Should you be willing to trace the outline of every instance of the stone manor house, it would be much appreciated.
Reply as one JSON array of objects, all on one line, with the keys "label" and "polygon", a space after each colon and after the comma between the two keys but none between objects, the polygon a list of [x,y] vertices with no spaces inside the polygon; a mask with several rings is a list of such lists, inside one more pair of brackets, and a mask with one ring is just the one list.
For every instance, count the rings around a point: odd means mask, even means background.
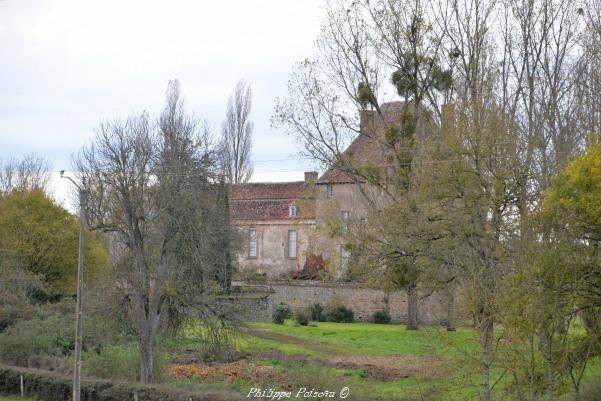
[{"label": "stone manor house", "polygon": [[[305,172],[304,181],[292,182],[250,183],[233,186],[230,195],[231,222],[240,229],[245,244],[238,256],[241,272],[250,271],[264,275],[269,278],[290,278],[307,270],[307,260],[326,264],[329,271],[340,277],[348,267],[350,255],[342,246],[342,238],[337,239],[330,238],[318,229],[325,216],[337,215],[344,225],[349,219],[360,220],[366,216],[366,205],[358,183],[341,169],[331,168],[320,177],[316,171]],[[385,152],[381,144],[384,128],[380,119],[375,119],[373,111],[363,111],[360,116],[360,133],[350,145],[344,154],[353,166],[358,167],[364,164],[385,165]],[[403,103],[393,102],[382,105],[383,114],[387,124],[397,124]]]},{"label": "stone manor house", "polygon": [[[405,291],[385,292],[381,289],[371,288],[363,283],[343,282],[352,256],[343,246],[345,233],[355,224],[361,224],[369,209],[362,191],[378,191],[360,182],[340,168],[332,168],[320,176],[315,172],[306,172],[303,181],[291,182],[251,183],[232,186],[230,197],[230,215],[233,223],[239,230],[245,243],[237,256],[243,280],[236,283],[241,293],[245,294],[251,320],[270,321],[276,306],[281,302],[288,303],[294,310],[308,307],[316,303],[326,306],[334,302],[341,302],[354,310],[356,320],[371,321],[375,311],[384,310],[389,311],[393,322],[406,322],[407,300]],[[355,168],[366,166],[385,166],[388,158],[387,147],[383,146],[385,128],[395,123],[398,127],[403,107],[401,101],[382,105],[382,118],[369,111],[362,111],[360,117],[360,133],[344,152],[343,157]],[[442,294],[433,291],[426,297],[420,297],[418,321],[427,324],[438,324],[448,319],[451,302]],[[338,222],[336,235],[323,227],[334,220]],[[385,196],[377,197],[378,192],[371,192],[371,200],[380,199],[386,205]],[[386,174],[386,167],[381,167],[380,172]],[[259,280],[258,274],[265,276]]]}]

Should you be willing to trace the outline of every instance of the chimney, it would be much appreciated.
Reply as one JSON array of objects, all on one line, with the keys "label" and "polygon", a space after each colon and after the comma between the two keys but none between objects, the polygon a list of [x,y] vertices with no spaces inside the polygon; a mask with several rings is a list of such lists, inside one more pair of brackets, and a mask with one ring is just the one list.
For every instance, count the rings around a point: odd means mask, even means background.
[{"label": "chimney", "polygon": [[307,182],[316,182],[318,179],[318,172],[314,171],[307,171],[309,172],[304,172],[304,181]]}]

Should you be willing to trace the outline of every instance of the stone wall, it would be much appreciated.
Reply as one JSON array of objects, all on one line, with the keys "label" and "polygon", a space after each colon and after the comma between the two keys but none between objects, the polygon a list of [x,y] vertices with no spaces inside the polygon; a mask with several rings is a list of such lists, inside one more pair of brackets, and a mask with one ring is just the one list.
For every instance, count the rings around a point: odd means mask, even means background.
[{"label": "stone wall", "polygon": [[[292,280],[289,281],[249,282],[237,282],[233,283],[244,299],[246,312],[245,318],[252,321],[269,321],[276,306],[282,302],[287,303],[292,309],[305,308],[315,303],[319,303],[326,308],[332,301],[341,303],[354,311],[356,321],[371,321],[374,312],[381,310],[388,310],[394,323],[406,323],[407,298],[405,292],[397,291],[387,294],[380,290],[349,283],[329,283],[316,281]],[[439,324],[446,316],[446,302],[440,294],[434,293],[426,297],[422,296],[418,305],[418,312],[421,324]]]}]

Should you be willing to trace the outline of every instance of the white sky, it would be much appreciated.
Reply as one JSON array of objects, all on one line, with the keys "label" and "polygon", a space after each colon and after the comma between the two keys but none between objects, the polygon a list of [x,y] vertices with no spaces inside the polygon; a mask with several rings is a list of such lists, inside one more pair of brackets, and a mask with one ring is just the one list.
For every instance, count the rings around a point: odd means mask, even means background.
[{"label": "white sky", "polygon": [[[323,0],[223,0],[219,1],[187,0],[0,0],[0,160],[31,152],[47,157],[54,172],[70,168],[70,156],[92,139],[94,127],[101,121],[147,110],[156,115],[162,108],[167,81],[179,78],[187,107],[200,117],[208,120],[217,132],[224,117],[227,97],[241,77],[253,86],[253,102],[255,181],[302,180],[302,171],[311,169],[311,163],[297,160],[280,160],[295,157],[299,147],[292,138],[271,128],[269,122],[275,98],[286,94],[286,83],[293,64],[311,56],[323,9]],[[64,202],[66,185],[54,177],[53,186],[57,199]]]}]

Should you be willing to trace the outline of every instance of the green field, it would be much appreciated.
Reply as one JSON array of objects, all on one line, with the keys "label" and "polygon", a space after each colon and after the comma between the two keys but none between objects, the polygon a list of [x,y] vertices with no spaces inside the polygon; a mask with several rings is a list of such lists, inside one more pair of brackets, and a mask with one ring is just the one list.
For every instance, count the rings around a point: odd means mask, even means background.
[{"label": "green field", "polygon": [[[459,401],[479,399],[480,379],[479,339],[476,332],[470,328],[459,328],[451,333],[440,327],[424,327],[416,331],[409,331],[402,325],[382,325],[367,323],[313,323],[308,326],[299,326],[287,320],[285,325],[266,323],[253,323],[237,342],[239,351],[246,353],[251,364],[281,373],[281,377],[267,372],[250,378],[241,377],[233,382],[242,393],[251,386],[266,388],[295,389],[302,387],[337,390],[347,386],[356,400],[424,400]],[[592,360],[589,365],[586,377],[598,376],[601,371],[600,360]],[[492,380],[501,384],[506,377],[500,369],[493,369]]]},{"label": "green field", "polygon": [[[302,351],[319,354],[319,350],[326,355],[341,353],[375,356],[435,354],[443,349],[446,353],[449,348],[458,348],[465,350],[471,347],[477,347],[477,339],[471,329],[459,329],[453,333],[440,328],[427,327],[416,331],[407,331],[404,326],[396,325],[381,325],[369,323],[354,323],[350,324],[322,322],[316,323],[312,326],[296,326],[290,322],[285,325],[280,325],[269,323],[259,323],[252,325],[256,333],[268,333],[286,335],[301,339],[307,343],[299,347]],[[275,344],[267,340],[270,346],[282,346],[285,350],[287,343]]]},{"label": "green field", "polygon": [[[210,354],[207,343],[202,340],[203,327],[194,325],[176,338],[161,338],[158,344],[163,356],[161,380],[165,385],[185,390],[229,394],[233,391],[246,396],[253,387],[292,392],[292,399],[307,399],[301,396],[295,397],[299,389],[339,392],[346,387],[350,390],[346,400],[363,401],[377,400],[386,401],[466,401],[479,399],[480,367],[478,334],[472,329],[463,327],[451,332],[439,327],[424,327],[416,331],[409,331],[402,325],[381,325],[369,323],[312,323],[308,326],[298,326],[289,320],[283,325],[268,323],[248,323],[235,337],[235,351],[230,347],[221,348],[221,353]],[[601,375],[601,362],[593,359],[588,365],[587,379]],[[502,386],[507,375],[496,367],[492,373],[492,380]],[[17,401],[19,397],[11,396],[0,401]],[[566,396],[557,400],[566,401],[573,399]],[[130,348],[118,348],[118,352],[125,352]],[[333,399],[326,397],[311,397],[311,399]],[[120,369],[128,368],[119,362]],[[131,355],[135,363],[135,352]]]},{"label": "green field", "polygon": [[360,399],[402,400],[407,399],[463,399],[476,394],[472,388],[451,389],[455,381],[464,383],[465,376],[474,376],[468,368],[462,373],[460,367],[463,356],[468,355],[478,348],[477,339],[471,329],[460,329],[452,333],[439,328],[423,328],[417,331],[409,331],[399,325],[381,325],[366,323],[315,323],[310,326],[297,326],[289,321],[284,325],[261,323],[252,325],[251,334],[242,338],[239,349],[249,352],[261,363],[275,367],[298,378],[296,385],[339,388],[346,386]]},{"label": "green field", "polygon": [[[243,359],[232,363],[220,364],[208,367],[184,363],[180,365],[185,372],[176,374],[176,384],[189,386],[194,383],[228,384],[245,395],[253,387],[294,391],[304,387],[319,390],[338,391],[347,386],[350,391],[349,400],[411,400],[416,399],[445,401],[473,399],[477,394],[477,387],[469,387],[469,381],[477,382],[477,363],[465,363],[478,351],[478,340],[473,330],[461,328],[453,332],[437,327],[426,327],[416,331],[408,331],[403,325],[381,325],[369,323],[312,323],[308,326],[299,326],[290,321],[283,325],[268,323],[252,323],[238,336],[237,348]],[[181,339],[167,346],[190,351],[195,348],[194,339]]]}]

